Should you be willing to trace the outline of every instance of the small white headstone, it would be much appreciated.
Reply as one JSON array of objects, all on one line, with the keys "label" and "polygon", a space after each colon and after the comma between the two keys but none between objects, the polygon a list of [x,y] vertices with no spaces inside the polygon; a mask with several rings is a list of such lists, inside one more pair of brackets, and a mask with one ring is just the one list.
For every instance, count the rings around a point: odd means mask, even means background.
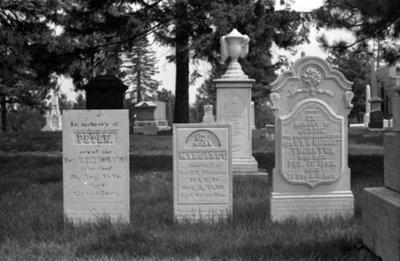
[{"label": "small white headstone", "polygon": [[251,101],[250,119],[251,128],[252,130],[256,129],[255,122],[255,107],[254,107],[255,105],[254,101]]},{"label": "small white headstone", "polygon": [[90,221],[94,222],[101,218],[109,218],[114,222],[129,222],[130,217],[129,188],[129,133],[128,110],[72,110],[63,112],[63,175],[64,197],[64,213],[67,219],[77,223]]},{"label": "small white headstone", "polygon": [[203,119],[203,123],[214,123],[215,121],[213,113],[213,106],[211,105],[205,105],[203,106],[204,114]]},{"label": "small white headstone", "polygon": [[194,221],[200,220],[209,221],[217,220],[221,218],[227,218],[232,212],[232,169],[231,124],[174,124],[173,133],[174,183],[174,216],[179,221],[187,219]]}]

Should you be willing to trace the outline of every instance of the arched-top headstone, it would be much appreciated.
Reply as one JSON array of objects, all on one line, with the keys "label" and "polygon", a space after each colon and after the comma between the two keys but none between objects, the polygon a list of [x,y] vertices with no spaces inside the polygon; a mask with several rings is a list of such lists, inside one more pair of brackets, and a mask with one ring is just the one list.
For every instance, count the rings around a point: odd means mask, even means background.
[{"label": "arched-top headstone", "polygon": [[128,86],[124,85],[121,80],[116,77],[112,75],[102,75],[94,78],[90,80],[88,84],[84,86],[86,93],[86,109],[123,109],[123,105],[125,94],[125,92],[128,88]]},{"label": "arched-top headstone", "polygon": [[340,115],[348,115],[352,106],[351,101],[354,95],[351,90],[352,83],[345,78],[342,73],[330,66],[328,62],[318,57],[307,56],[299,59],[295,62],[290,71],[283,72],[271,85],[271,98],[273,107],[277,116],[284,115],[288,113],[298,102],[307,98],[317,98],[330,105],[335,112]]},{"label": "arched-top headstone", "polygon": [[301,58],[295,62],[290,71],[284,72],[272,84],[270,97],[275,117],[275,132],[276,140],[275,163],[271,204],[271,214],[273,219],[278,220],[294,215],[298,217],[332,215],[339,213],[347,215],[353,213],[353,197],[350,187],[350,169],[348,168],[347,117],[352,107],[351,101],[354,95],[351,90],[352,82],[348,81],[338,70],[334,69],[322,58],[306,56]]}]

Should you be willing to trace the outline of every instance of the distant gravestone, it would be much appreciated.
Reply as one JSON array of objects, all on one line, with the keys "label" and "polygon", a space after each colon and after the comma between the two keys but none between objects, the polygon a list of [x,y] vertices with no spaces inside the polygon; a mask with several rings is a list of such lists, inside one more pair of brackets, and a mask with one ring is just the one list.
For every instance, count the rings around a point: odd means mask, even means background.
[{"label": "distant gravestone", "polygon": [[128,110],[71,110],[63,113],[63,175],[64,197],[64,213],[66,218],[75,222],[94,222],[100,218],[109,218],[114,222],[129,222],[130,217],[129,188],[129,143]]},{"label": "distant gravestone", "polygon": [[215,123],[215,119],[213,113],[213,105],[205,105],[203,106],[204,114],[203,119],[203,123]]},{"label": "distant gravestone", "polygon": [[327,62],[317,57],[304,57],[295,62],[291,70],[282,74],[272,85],[271,99],[275,116],[275,133],[276,143],[275,166],[273,173],[273,188],[271,202],[271,215],[273,220],[280,220],[293,216],[298,218],[339,215],[352,215],[354,207],[353,195],[350,189],[350,170],[348,166],[348,139],[347,116],[352,106],[351,101],[353,97],[351,90],[352,83],[346,80],[340,72],[331,68]]},{"label": "distant gravestone", "polygon": [[221,218],[227,218],[232,212],[232,169],[231,124],[174,124],[173,129],[173,147],[174,169],[174,216],[178,221],[187,220],[196,221],[201,220],[208,221],[217,220]]},{"label": "distant gravestone", "polygon": [[52,88],[50,92],[51,96],[50,109],[46,113],[45,117],[46,121],[46,125],[42,128],[42,131],[61,131],[62,129],[62,116],[59,107],[59,102],[58,95]]},{"label": "distant gravestone", "polygon": [[154,134],[154,130],[148,131],[150,130],[145,130],[146,126],[151,125],[151,128],[156,127],[156,131],[168,131],[171,129],[168,125],[168,121],[166,119],[166,106],[165,102],[156,100],[158,99],[157,93],[155,92],[152,97],[152,101],[142,101],[136,104],[135,107],[136,114],[136,118],[133,129],[134,133],[141,133],[145,135],[156,135],[157,133]]},{"label": "distant gravestone", "polygon": [[87,84],[83,87],[86,93],[86,109],[124,109],[125,92],[128,88],[128,86],[124,85],[121,80],[113,75],[108,74],[106,75],[101,75],[91,79]]},{"label": "distant gravestone", "polygon": [[251,128],[252,130],[256,129],[255,122],[255,106],[254,108],[255,104],[254,101],[251,101],[251,105],[250,109],[251,107],[250,114],[250,120]]},{"label": "distant gravestone", "polygon": [[372,129],[383,129],[384,127],[384,115],[382,111],[381,111],[375,110],[377,111],[371,111],[370,114],[370,121],[368,125],[369,128]]}]

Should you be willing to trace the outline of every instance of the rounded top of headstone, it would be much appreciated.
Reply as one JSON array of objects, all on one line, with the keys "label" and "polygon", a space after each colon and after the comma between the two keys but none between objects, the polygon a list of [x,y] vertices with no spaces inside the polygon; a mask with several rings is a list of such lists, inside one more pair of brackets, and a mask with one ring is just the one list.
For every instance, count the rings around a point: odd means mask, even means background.
[{"label": "rounded top of headstone", "polygon": [[383,100],[381,98],[377,97],[374,97],[370,99],[370,102],[382,102]]},{"label": "rounded top of headstone", "polygon": [[120,79],[115,76],[110,74],[105,74],[107,75],[101,75],[91,79],[83,88],[85,90],[104,90],[115,91],[119,91],[123,92],[127,90],[128,88]]}]

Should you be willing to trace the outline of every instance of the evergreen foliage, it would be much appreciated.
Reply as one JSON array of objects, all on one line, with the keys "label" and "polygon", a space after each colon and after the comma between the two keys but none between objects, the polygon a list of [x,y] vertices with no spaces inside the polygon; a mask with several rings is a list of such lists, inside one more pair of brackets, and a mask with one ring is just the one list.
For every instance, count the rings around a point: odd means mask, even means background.
[{"label": "evergreen foliage", "polygon": [[155,52],[151,48],[150,44],[146,36],[137,42],[129,49],[124,53],[126,57],[123,60],[124,64],[122,66],[122,76],[124,76],[124,82],[130,89],[129,94],[131,99],[132,99],[137,103],[150,97],[152,92],[157,90],[160,82],[152,78],[158,71],[156,67],[156,61]]},{"label": "evergreen foliage", "polygon": [[313,14],[318,28],[324,27],[330,29],[346,29],[352,32],[356,39],[353,41],[347,41],[339,39],[329,43],[325,35],[319,39],[322,46],[328,49],[334,49],[338,52],[343,53],[350,49],[357,50],[365,50],[368,45],[368,41],[373,40],[382,41],[384,58],[389,62],[395,62],[400,56],[400,45],[396,43],[400,35],[400,14],[398,11],[400,8],[400,0],[382,0],[378,1],[370,0],[326,0],[323,6],[315,11]]}]

